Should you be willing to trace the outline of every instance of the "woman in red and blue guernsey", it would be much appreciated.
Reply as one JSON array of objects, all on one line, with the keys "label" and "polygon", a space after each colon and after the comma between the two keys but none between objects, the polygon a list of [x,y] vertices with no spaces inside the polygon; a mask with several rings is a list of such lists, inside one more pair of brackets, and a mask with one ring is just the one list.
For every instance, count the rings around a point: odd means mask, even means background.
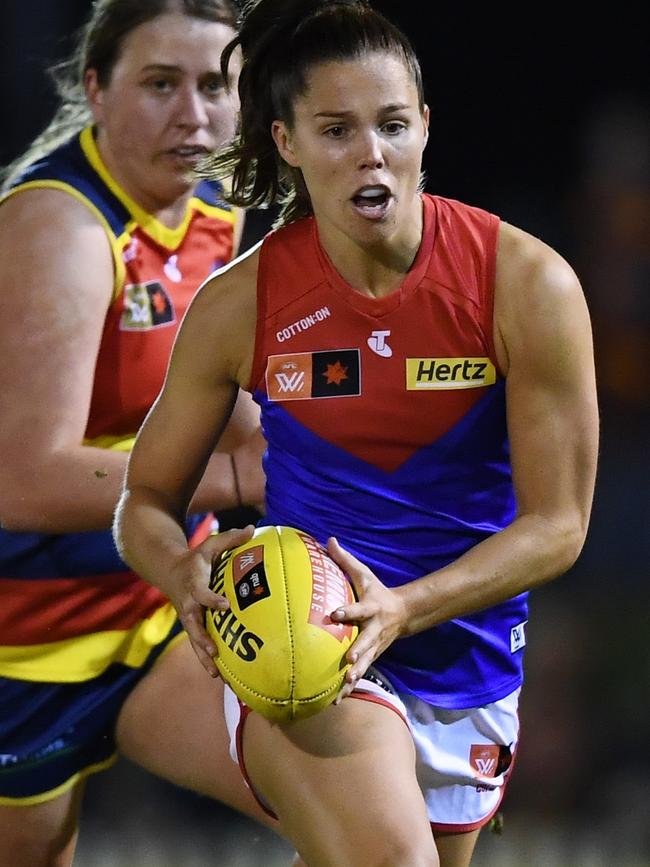
[{"label": "woman in red and blue guernsey", "polygon": [[584,543],[594,484],[598,429],[590,322],[580,283],[567,262],[543,242],[480,208],[422,192],[421,169],[429,122],[418,61],[406,37],[364,0],[261,0],[247,5],[238,40],[244,59],[239,80],[241,119],[238,141],[213,159],[213,172],[233,171],[233,203],[246,206],[275,199],[285,203],[279,225],[256,248],[201,287],[180,331],[165,387],[131,454],[116,530],[124,556],[138,572],[175,598],[197,655],[211,672],[213,648],[194,608],[227,604],[207,590],[211,558],[187,547],[181,523],[198,471],[239,387],[248,388],[259,404],[268,445],[265,523],[295,526],[315,536],[352,579],[359,600],[340,609],[333,597],[327,609],[334,622],[358,622],[361,632],[346,656],[351,665],[339,701],[308,719],[274,725],[225,692],[235,756],[260,800],[275,815],[309,867],[468,867],[479,832],[499,806],[518,741],[518,699],[523,677],[528,591],[567,570]]}]

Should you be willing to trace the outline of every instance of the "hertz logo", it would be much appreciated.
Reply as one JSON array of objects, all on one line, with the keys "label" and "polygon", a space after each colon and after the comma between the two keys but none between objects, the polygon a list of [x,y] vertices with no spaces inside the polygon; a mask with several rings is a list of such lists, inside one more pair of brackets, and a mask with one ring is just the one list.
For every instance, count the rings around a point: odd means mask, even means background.
[{"label": "hertz logo", "polygon": [[488,357],[467,357],[465,358],[406,358],[406,386],[407,390],[435,389],[439,390],[450,389],[461,389],[483,387],[494,384],[496,380],[496,369]]}]

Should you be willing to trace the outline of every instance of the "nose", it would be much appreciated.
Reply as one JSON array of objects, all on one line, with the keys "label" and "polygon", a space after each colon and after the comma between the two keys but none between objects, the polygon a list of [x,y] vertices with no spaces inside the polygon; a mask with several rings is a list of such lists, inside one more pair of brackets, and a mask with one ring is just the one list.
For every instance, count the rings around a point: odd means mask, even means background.
[{"label": "nose", "polygon": [[191,128],[197,128],[207,125],[209,120],[205,98],[201,92],[194,87],[189,86],[179,90],[179,96],[176,117],[176,121],[179,126]]},{"label": "nose", "polygon": [[359,157],[359,168],[366,169],[381,169],[384,165],[384,157],[380,137],[375,130],[368,132],[362,136]]}]

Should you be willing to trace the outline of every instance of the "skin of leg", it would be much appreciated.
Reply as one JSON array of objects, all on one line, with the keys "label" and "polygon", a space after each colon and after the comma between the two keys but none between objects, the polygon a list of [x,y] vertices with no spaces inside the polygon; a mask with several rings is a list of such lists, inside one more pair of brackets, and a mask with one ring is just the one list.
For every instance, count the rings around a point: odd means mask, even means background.
[{"label": "skin of leg", "polygon": [[469,867],[480,832],[480,828],[473,831],[461,833],[435,833],[434,835],[440,859],[440,867]]},{"label": "skin of leg", "polygon": [[83,782],[57,797],[40,804],[22,807],[0,806],[0,867],[71,867],[78,834],[78,820],[83,790]]},{"label": "skin of leg", "polygon": [[254,799],[244,781],[238,766],[229,755],[229,738],[223,713],[223,681],[210,677],[200,664],[188,640],[181,640],[168,650],[133,690],[124,704],[119,717],[116,734],[119,749],[122,754],[152,773],[176,784],[213,798],[234,808],[278,831],[278,823],[265,814]]},{"label": "skin of leg", "polygon": [[[440,867],[469,867],[474,850],[480,833],[480,829],[474,831],[461,833],[438,833],[434,835],[440,861]],[[290,867],[309,867],[298,855]]]},{"label": "skin of leg", "polygon": [[272,724],[253,712],[248,718],[244,730],[244,758],[249,776],[256,788],[269,802],[281,819],[284,831],[308,867],[439,867],[439,862],[424,803],[415,775],[414,747],[407,725],[390,709],[377,703],[349,698],[337,706],[331,706],[309,718],[284,725]]}]

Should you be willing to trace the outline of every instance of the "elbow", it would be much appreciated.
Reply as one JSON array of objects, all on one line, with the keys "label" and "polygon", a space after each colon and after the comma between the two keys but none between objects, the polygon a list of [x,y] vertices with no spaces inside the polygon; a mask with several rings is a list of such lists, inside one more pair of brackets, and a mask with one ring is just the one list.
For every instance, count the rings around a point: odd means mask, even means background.
[{"label": "elbow", "polygon": [[561,522],[554,522],[553,529],[553,534],[556,540],[556,549],[557,563],[556,574],[560,575],[569,570],[577,561],[584,547],[587,535],[588,521],[579,516],[572,516]]}]

